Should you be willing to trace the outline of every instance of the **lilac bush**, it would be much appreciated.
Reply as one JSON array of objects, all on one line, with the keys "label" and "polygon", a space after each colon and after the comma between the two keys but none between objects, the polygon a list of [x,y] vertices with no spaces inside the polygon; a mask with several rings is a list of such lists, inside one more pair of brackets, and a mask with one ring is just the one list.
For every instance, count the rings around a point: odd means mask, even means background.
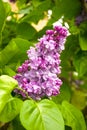
[{"label": "lilac bush", "polygon": [[38,40],[38,43],[33,47],[29,47],[31,48],[27,51],[28,59],[18,68],[18,72],[14,78],[18,81],[19,87],[13,91],[18,94],[20,94],[25,98],[31,98],[35,100],[40,100],[45,97],[48,97],[55,96],[60,93],[60,87],[62,84],[61,78],[60,80],[58,76],[61,72],[61,69],[60,62],[61,64],[60,55],[62,51],[63,49],[64,51],[64,44],[68,35],[68,31],[66,27],[62,26],[54,26],[53,30],[47,30],[45,35],[43,35],[43,37]]}]

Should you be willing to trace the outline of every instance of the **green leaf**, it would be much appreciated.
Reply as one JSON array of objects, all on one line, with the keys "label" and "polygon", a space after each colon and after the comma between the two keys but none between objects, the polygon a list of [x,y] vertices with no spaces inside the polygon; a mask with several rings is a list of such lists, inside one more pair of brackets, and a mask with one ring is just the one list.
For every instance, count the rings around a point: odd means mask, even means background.
[{"label": "green leaf", "polygon": [[12,70],[9,66],[5,66],[3,69],[3,73],[12,77],[12,76],[16,75],[16,72]]},{"label": "green leaf", "polygon": [[78,72],[78,76],[81,77],[87,72],[87,53],[79,51],[75,56],[74,59],[73,63],[77,72]]},{"label": "green leaf", "polygon": [[6,92],[8,94],[10,94],[15,87],[17,87],[18,84],[16,80],[11,77],[10,77],[6,75],[2,75],[1,77],[0,75],[0,90],[2,90]]},{"label": "green leaf", "polygon": [[6,16],[8,16],[11,11],[11,7],[9,3],[7,1],[6,3],[5,1],[4,6],[6,12]]},{"label": "green leaf", "polygon": [[1,1],[3,0],[0,0],[0,45],[1,47],[2,34],[2,30],[3,30],[6,17],[6,14],[3,2]]},{"label": "green leaf", "polygon": [[[35,43],[21,38],[16,38],[12,40],[16,43],[16,44],[19,50],[17,54],[16,52],[16,56],[15,54],[14,59],[12,59],[12,63],[14,61],[15,62],[19,61],[24,62],[24,60],[28,58],[27,55],[27,51],[30,47],[31,46],[35,45],[33,44]],[[11,62],[11,61],[10,60],[10,62]]]},{"label": "green leaf", "polygon": [[24,103],[20,113],[20,118],[21,122],[25,129],[26,128],[28,130],[54,130],[52,129],[59,130],[64,130],[64,124],[61,113],[60,112],[58,108],[55,103],[50,100],[44,99],[46,100],[43,100],[38,103],[32,100],[26,100]]},{"label": "green leaf", "polygon": [[17,0],[16,3],[17,7],[20,9],[24,8],[26,5],[27,0]]},{"label": "green leaf", "polygon": [[38,7],[41,3],[42,1],[39,0],[35,1],[37,0],[32,0],[32,3],[34,7]]},{"label": "green leaf", "polygon": [[[57,19],[61,17],[61,16],[65,16],[66,18],[70,18],[70,19],[76,16],[77,16],[81,9],[81,4],[79,0],[72,0],[74,1],[66,0],[57,0],[56,5],[53,10],[53,17],[57,18]],[[69,5],[69,6],[68,7],[68,5]]]},{"label": "green leaf", "polygon": [[2,1],[3,0],[0,0],[0,33],[1,33],[3,28],[6,16],[4,5]]},{"label": "green leaf", "polygon": [[33,7],[31,4],[31,6],[27,5],[29,6],[26,6],[20,10],[19,9],[19,14],[23,14],[24,15],[28,14],[32,11]]},{"label": "green leaf", "polygon": [[20,37],[28,40],[33,39],[33,38],[36,33],[36,30],[29,24],[24,22],[19,24],[18,23],[17,32],[18,37]]},{"label": "green leaf", "polygon": [[73,95],[72,93],[71,103],[75,106],[81,110],[83,110],[86,106],[87,101],[86,96],[87,96],[86,93],[81,90],[74,90]]},{"label": "green leaf", "polygon": [[[50,9],[52,2],[51,4],[51,0],[46,0],[42,2],[40,2],[40,3],[37,7],[32,10],[29,14],[22,18],[24,19],[21,19],[21,22],[33,22],[37,23],[40,19],[44,18],[45,15],[44,14],[45,11],[49,11],[47,10]],[[48,5],[48,3],[49,3],[49,4]]]},{"label": "green leaf", "polygon": [[79,39],[80,46],[83,51],[87,51],[87,32],[83,33],[85,34],[80,34]]},{"label": "green leaf", "polygon": [[27,56],[26,52],[29,48],[32,43],[27,40],[25,40],[21,38],[14,38],[16,39],[12,39],[8,45],[0,52],[0,63],[2,66],[8,64],[12,62],[17,62],[18,60],[23,61],[27,58]]},{"label": "green leaf", "polygon": [[[61,62],[62,70],[61,77],[63,77],[67,80],[69,77],[70,70],[71,71],[75,71],[75,69],[72,64],[73,62],[73,57],[76,56],[77,51],[79,47],[79,43],[77,35],[70,35],[67,39],[66,43],[65,44],[65,49],[61,54]],[[73,44],[72,42],[73,40]]]},{"label": "green leaf", "polygon": [[86,130],[86,126],[85,121],[83,115],[80,110],[76,108],[72,105],[67,102],[68,101],[63,101],[62,103],[61,110],[65,123],[65,125],[72,127],[72,130]]},{"label": "green leaf", "polygon": [[12,91],[18,84],[16,80],[6,75],[2,75],[1,77],[0,75],[0,113],[2,111],[5,105],[9,99]]},{"label": "green leaf", "polygon": [[5,122],[5,123],[10,121],[14,119],[19,113],[22,106],[22,101],[20,99],[16,98],[10,98],[10,100],[8,100],[1,113],[0,114],[0,120],[1,122]]},{"label": "green leaf", "polygon": [[13,39],[0,53],[0,63],[2,66],[6,64],[17,54],[19,50],[17,46],[17,45]]},{"label": "green leaf", "polygon": [[64,83],[63,84],[60,89],[60,94],[56,96],[52,97],[52,99],[56,104],[60,103],[64,100],[70,101],[71,97],[71,91],[69,87],[70,87],[68,84]]}]

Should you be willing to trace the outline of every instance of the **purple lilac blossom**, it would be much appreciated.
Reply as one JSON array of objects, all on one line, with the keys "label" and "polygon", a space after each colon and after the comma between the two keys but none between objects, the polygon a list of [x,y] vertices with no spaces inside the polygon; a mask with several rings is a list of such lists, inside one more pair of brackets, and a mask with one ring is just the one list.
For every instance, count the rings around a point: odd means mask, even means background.
[{"label": "purple lilac blossom", "polygon": [[13,90],[18,94],[20,94],[25,98],[29,97],[35,100],[41,100],[41,98],[55,96],[60,93],[60,87],[62,84],[61,78],[60,80],[58,77],[58,76],[61,72],[61,69],[60,62],[61,64],[60,55],[62,51],[63,49],[64,51],[64,44],[68,35],[68,31],[65,27],[61,26],[54,26],[53,30],[47,30],[45,35],[43,35],[43,37],[39,39],[37,45],[36,43],[35,47],[29,47],[31,48],[27,51],[28,59],[18,68],[18,72],[14,78],[18,81],[19,87],[20,88]]}]

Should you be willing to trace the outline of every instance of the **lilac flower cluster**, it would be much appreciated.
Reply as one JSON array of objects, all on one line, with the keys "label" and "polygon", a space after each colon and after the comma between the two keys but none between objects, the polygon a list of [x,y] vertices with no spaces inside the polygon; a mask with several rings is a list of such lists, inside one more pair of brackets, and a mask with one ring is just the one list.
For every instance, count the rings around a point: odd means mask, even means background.
[{"label": "lilac flower cluster", "polygon": [[43,37],[39,39],[39,42],[34,46],[36,47],[31,47],[27,52],[28,58],[18,69],[18,74],[15,74],[17,75],[13,77],[18,81],[19,85],[19,89],[15,89],[15,92],[22,95],[25,98],[29,97],[34,99],[35,100],[39,100],[44,97],[49,97],[54,96],[58,94],[59,94],[59,90],[61,85],[62,85],[62,81],[58,78],[58,74],[62,73],[61,72],[60,62],[61,62],[60,58],[60,54],[64,48],[64,44],[66,40],[67,34],[68,36],[68,31],[65,27],[59,26],[55,26],[53,30],[47,30],[46,33]]}]

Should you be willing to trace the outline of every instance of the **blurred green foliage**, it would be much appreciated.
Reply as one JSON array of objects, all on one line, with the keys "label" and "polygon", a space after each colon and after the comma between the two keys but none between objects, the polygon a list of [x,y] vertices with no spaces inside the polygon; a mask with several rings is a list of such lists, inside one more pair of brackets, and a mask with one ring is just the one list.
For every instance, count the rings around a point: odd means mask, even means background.
[{"label": "blurred green foliage", "polygon": [[[52,100],[57,104],[61,104],[62,102],[62,108],[60,107],[64,117],[66,127],[64,128],[67,130],[86,130],[84,122],[83,124],[77,120],[83,119],[81,112],[82,110],[85,120],[86,123],[87,121],[87,110],[86,112],[87,104],[87,20],[83,21],[80,25],[76,25],[76,21],[75,23],[76,18],[80,13],[84,7],[80,0],[26,0],[16,0],[15,4],[17,8],[17,10],[12,11],[12,6],[13,5],[8,2],[7,3],[0,0],[0,75],[4,75],[13,76],[16,74],[17,67],[23,63],[25,59],[27,59],[26,51],[38,41],[36,40],[45,33],[46,29],[50,29],[52,28],[52,24],[58,20],[63,16],[63,25],[66,21],[69,26],[69,29],[70,35],[67,39],[65,46],[65,50],[63,52],[61,56],[61,60],[62,72],[60,76],[60,77],[63,81],[64,82],[62,86],[61,85],[60,95],[56,96],[57,97],[52,97]],[[8,128],[8,130],[15,130],[20,128],[24,130],[20,124],[19,119],[20,118],[15,118],[10,124]],[[35,29],[32,23],[37,24],[41,19],[46,19],[46,23],[44,27],[39,31],[37,31],[36,27]],[[48,10],[52,10],[52,14],[49,19],[48,17]],[[71,123],[74,119],[76,122]],[[18,126],[14,125],[14,121]],[[9,110],[9,104],[6,109],[8,108]],[[4,121],[5,117],[2,116]],[[73,108],[73,107],[77,107],[78,108]],[[14,119],[12,118],[8,120]],[[2,128],[0,128],[0,130],[2,130]],[[7,111],[2,110],[5,112]],[[13,116],[16,115],[15,113]],[[0,126],[2,126],[1,123]],[[43,25],[38,25],[41,26]],[[63,101],[66,100],[65,102]],[[7,116],[6,119],[8,118]]]}]

